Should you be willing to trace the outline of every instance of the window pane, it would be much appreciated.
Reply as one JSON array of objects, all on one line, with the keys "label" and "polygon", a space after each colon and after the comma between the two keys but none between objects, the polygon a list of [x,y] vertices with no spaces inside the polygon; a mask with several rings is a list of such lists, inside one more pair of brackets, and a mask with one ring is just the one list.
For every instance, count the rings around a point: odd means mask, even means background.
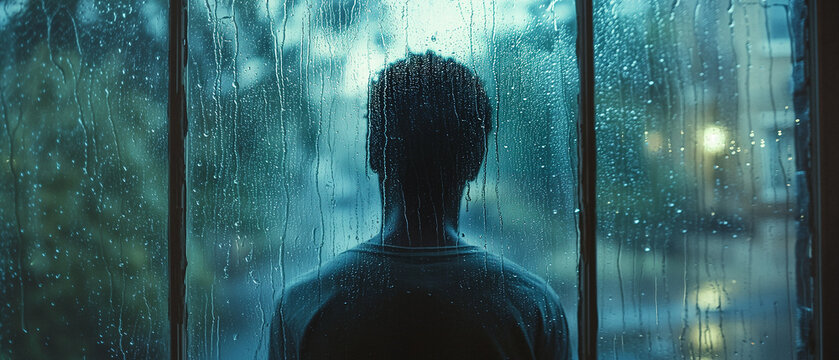
[{"label": "window pane", "polygon": [[0,0],[0,37],[6,41],[0,56],[0,222],[0,292],[4,304],[0,316],[0,358],[26,359],[91,358],[162,358],[166,354],[168,334],[166,252],[167,176],[166,163],[167,1],[48,1]]},{"label": "window pane", "polygon": [[197,358],[266,356],[268,329],[276,303],[287,284],[303,273],[316,268],[339,253],[379,233],[381,206],[376,175],[368,169],[366,152],[368,84],[376,71],[411,52],[435,51],[440,55],[454,58],[476,70],[485,83],[496,115],[483,170],[468,188],[460,226],[465,239],[517,263],[548,280],[560,297],[573,329],[576,311],[575,130],[577,83],[573,2],[515,1],[266,1],[256,2],[190,1],[189,105],[190,122],[188,171],[189,201],[188,260],[189,354]]},{"label": "window pane", "polygon": [[780,358],[793,359],[798,345],[807,341],[800,338],[796,288],[796,270],[796,243],[807,239],[806,226],[797,233],[800,208],[808,203],[807,193],[799,193],[796,162],[796,144],[808,138],[796,136],[800,123],[794,104],[808,99],[793,97],[793,57],[792,24],[797,24],[791,7],[801,5],[784,1],[595,1],[598,150],[599,263],[600,351],[604,358]]}]

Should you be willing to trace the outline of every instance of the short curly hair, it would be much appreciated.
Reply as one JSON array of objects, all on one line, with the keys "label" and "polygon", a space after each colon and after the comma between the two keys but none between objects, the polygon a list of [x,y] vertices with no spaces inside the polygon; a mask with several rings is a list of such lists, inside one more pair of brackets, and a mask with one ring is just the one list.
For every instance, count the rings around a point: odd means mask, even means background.
[{"label": "short curly hair", "polygon": [[370,85],[368,108],[368,150],[370,166],[378,175],[403,175],[407,172],[426,171],[431,168],[437,169],[446,176],[454,176],[466,181],[474,179],[479,171],[484,158],[487,137],[492,128],[492,110],[483,83],[472,70],[450,58],[444,58],[429,50],[424,54],[410,54],[404,59],[394,62],[381,71]]}]

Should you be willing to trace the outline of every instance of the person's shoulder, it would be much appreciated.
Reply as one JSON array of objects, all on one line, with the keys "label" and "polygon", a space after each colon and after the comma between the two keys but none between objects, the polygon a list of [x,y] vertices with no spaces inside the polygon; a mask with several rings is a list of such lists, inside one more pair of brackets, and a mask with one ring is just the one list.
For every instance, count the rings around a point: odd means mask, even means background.
[{"label": "person's shoulder", "polygon": [[544,278],[526,269],[515,262],[511,259],[490,253],[488,255],[499,275],[502,276],[505,286],[531,298],[535,297],[544,299],[551,303],[558,303],[558,295]]},{"label": "person's shoulder", "polygon": [[309,291],[317,284],[318,275],[316,270],[309,270],[304,273],[297,276],[291,279],[284,287],[283,291],[287,298],[294,298],[298,296],[288,296],[291,295],[297,295],[302,292]]},{"label": "person's shoulder", "polygon": [[301,299],[305,299],[307,294],[320,291],[326,285],[331,282],[335,281],[336,276],[347,273],[347,269],[355,262],[358,254],[348,250],[325,262],[317,267],[306,272],[294,278],[288,283],[285,286],[284,292],[287,299],[294,298]]}]

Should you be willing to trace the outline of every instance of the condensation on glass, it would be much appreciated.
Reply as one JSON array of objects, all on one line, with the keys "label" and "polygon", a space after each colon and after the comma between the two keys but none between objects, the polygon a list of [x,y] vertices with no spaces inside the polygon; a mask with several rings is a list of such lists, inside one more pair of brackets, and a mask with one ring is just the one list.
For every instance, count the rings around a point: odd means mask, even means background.
[{"label": "condensation on glass", "polygon": [[429,49],[462,62],[477,71],[486,84],[497,118],[489,141],[485,169],[466,191],[460,229],[466,239],[520,264],[549,281],[559,294],[573,327],[576,310],[575,131],[577,80],[573,1],[280,1],[194,1],[189,1],[189,30],[188,257],[189,356],[197,358],[234,358],[266,355],[269,326],[275,305],[287,284],[352,246],[371,238],[380,228],[381,207],[375,174],[368,170],[366,152],[368,86],[377,70],[411,52],[422,53]]},{"label": "condensation on glass", "polygon": [[0,56],[0,299],[0,358],[27,359],[70,358],[165,358],[168,342],[166,249],[167,179],[166,153],[167,51],[167,1],[103,1],[81,0],[49,1],[5,0],[0,1],[0,37],[4,40]]},{"label": "condensation on glass", "polygon": [[807,261],[806,252],[796,258],[796,245],[806,248],[808,219],[801,216],[809,201],[795,174],[804,170],[797,161],[796,145],[809,139],[798,135],[803,113],[797,113],[795,102],[806,103],[807,98],[794,98],[794,84],[803,79],[793,77],[793,61],[803,55],[793,30],[802,21],[793,10],[802,6],[799,1],[695,1],[603,1],[595,1],[595,36],[598,155],[598,266],[600,325],[599,351],[603,358],[705,359],[728,358],[792,359],[807,343],[799,317],[807,315],[806,296],[800,299],[796,289],[810,284],[797,282],[799,264]]}]

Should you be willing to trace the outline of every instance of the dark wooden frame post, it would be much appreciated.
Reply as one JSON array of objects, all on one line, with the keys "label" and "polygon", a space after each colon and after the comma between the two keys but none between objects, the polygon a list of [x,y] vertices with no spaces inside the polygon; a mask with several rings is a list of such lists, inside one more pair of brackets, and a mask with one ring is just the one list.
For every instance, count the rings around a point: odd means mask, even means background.
[{"label": "dark wooden frame post", "polygon": [[169,79],[168,118],[169,122],[168,145],[169,174],[168,223],[169,298],[170,344],[170,359],[175,360],[186,359],[186,324],[187,316],[185,307],[186,233],[186,189],[185,142],[187,131],[185,74],[187,55],[186,27],[187,15],[186,10],[187,0],[169,0],[169,54],[168,63]]},{"label": "dark wooden frame post", "polygon": [[839,163],[839,139],[839,98],[839,41],[839,22],[835,18],[839,11],[839,3],[835,0],[811,0],[809,10],[810,47],[808,55],[811,59],[810,73],[812,98],[811,103],[813,123],[811,137],[813,158],[812,163],[814,170],[811,176],[813,180],[814,222],[813,274],[814,278],[814,322],[811,334],[815,349],[815,358],[825,360],[839,358],[839,352],[832,342],[836,337],[839,326],[839,313],[835,304],[839,263],[836,257],[839,249],[839,227],[836,222],[839,217],[839,200],[832,188],[839,183],[839,177],[836,170]]},{"label": "dark wooden frame post", "polygon": [[577,51],[580,74],[579,114],[578,123],[578,145],[579,167],[578,171],[579,206],[580,210],[579,217],[580,250],[578,269],[579,292],[578,299],[578,347],[579,359],[597,359],[598,316],[597,311],[596,238],[596,159],[597,155],[595,125],[594,72],[593,0],[577,0]]}]

